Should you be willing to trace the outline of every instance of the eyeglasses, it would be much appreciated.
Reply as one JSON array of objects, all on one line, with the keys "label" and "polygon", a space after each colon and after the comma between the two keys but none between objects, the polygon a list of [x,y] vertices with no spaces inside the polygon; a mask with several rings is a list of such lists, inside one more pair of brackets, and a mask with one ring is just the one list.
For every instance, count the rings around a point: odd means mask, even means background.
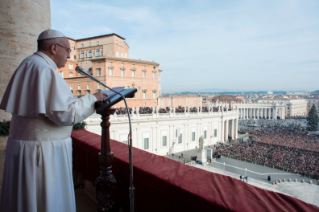
[{"label": "eyeglasses", "polygon": [[64,46],[57,43],[56,42],[57,45],[64,48],[64,50],[65,48],[67,52],[70,53],[72,50],[69,48]]}]

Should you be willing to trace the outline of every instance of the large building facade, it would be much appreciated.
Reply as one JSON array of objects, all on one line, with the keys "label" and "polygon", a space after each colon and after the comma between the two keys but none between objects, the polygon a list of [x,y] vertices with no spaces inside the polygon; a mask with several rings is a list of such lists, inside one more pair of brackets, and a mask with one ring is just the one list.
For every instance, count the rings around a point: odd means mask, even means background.
[{"label": "large building facade", "polygon": [[[193,112],[175,113],[172,107],[169,113],[159,113],[156,107],[151,114],[139,114],[139,108],[133,109],[136,113],[133,112],[131,117],[132,121],[133,146],[159,155],[165,155],[184,151],[197,148],[199,139],[202,135],[206,146],[211,146],[221,141],[227,141],[230,139],[238,139],[238,110],[226,110],[225,112],[221,106],[219,111],[214,111],[212,107],[210,107],[207,112],[197,111],[199,112]],[[129,127],[126,115],[119,115],[113,114],[110,120],[111,124],[110,133],[111,138],[127,144],[128,140]],[[101,134],[100,124],[101,120],[99,115],[94,115],[85,120],[88,124],[88,130],[97,134]]]},{"label": "large building facade", "polygon": [[[61,69],[57,69],[57,71],[67,82],[73,95],[83,95],[97,92],[98,91],[106,89],[101,85],[93,81],[86,77],[81,76],[74,70],[77,65],[83,68],[102,82],[111,87],[137,88],[137,92],[134,99],[128,99],[129,107],[148,107],[157,106],[158,102],[158,98],[161,93],[161,71],[159,68],[159,63],[129,58],[129,47],[126,43],[124,38],[116,34],[108,34],[104,35],[74,40],[76,39],[69,38],[71,49],[70,57],[65,67]],[[123,102],[116,104],[116,107],[122,107],[124,106]]]}]

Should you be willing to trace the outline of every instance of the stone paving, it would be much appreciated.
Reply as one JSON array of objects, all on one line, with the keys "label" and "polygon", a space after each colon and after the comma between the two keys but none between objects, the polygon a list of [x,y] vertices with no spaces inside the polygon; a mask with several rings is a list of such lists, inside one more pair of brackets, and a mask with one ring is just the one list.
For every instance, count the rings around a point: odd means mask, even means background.
[{"label": "stone paving", "polygon": [[[274,185],[250,178],[248,178],[248,184],[264,189],[268,190],[285,194],[299,199],[305,202],[315,205],[319,207],[319,185],[317,185],[315,180],[312,181],[316,184],[313,184],[297,182],[282,182]],[[205,166],[197,164],[193,165],[194,166],[201,169],[212,172],[235,178],[239,180],[239,175],[233,173],[209,166],[205,165]]]},{"label": "stone paving", "polygon": [[[192,166],[206,170],[212,172],[232,177],[239,180],[239,176],[241,175],[245,176],[245,168],[247,168],[248,183],[254,186],[268,190],[285,194],[299,199],[308,203],[314,204],[319,207],[319,185],[317,185],[317,180],[312,179],[300,176],[301,175],[294,174],[276,169],[271,168],[246,162],[224,157],[219,158],[221,159],[217,159],[215,163],[209,163],[205,165],[194,164]],[[181,162],[183,162],[185,157],[187,158],[190,156],[196,156],[197,152],[196,148],[183,152],[182,151],[184,158],[180,158],[181,154],[182,153],[175,153],[173,158],[172,155],[165,156],[171,159]],[[271,174],[272,182],[280,180],[286,179],[286,182],[277,183],[273,186],[271,182],[267,181],[267,176]],[[292,179],[292,182],[288,182],[288,178]],[[309,180],[312,180],[313,184],[309,184]],[[301,183],[301,178],[306,182]],[[294,182],[294,178],[298,180],[298,182]],[[226,165],[224,171],[224,161]]]}]

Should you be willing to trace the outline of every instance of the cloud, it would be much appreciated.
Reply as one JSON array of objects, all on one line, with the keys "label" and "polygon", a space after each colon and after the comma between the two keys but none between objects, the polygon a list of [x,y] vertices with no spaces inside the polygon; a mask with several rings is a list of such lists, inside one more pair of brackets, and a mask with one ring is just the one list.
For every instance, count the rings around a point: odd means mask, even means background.
[{"label": "cloud", "polygon": [[[61,2],[51,1],[52,7],[52,26],[63,29],[72,37],[79,38],[115,32],[125,38],[130,47],[130,57],[159,62],[163,70],[162,79],[162,88],[164,92],[188,90],[188,85],[193,85],[199,89],[204,89],[208,86],[222,89],[273,90],[286,88],[293,89],[294,85],[308,89],[314,89],[318,86],[312,79],[319,77],[318,66],[319,50],[319,2],[312,0],[307,1],[295,0],[282,0],[260,1],[247,0],[235,1],[211,1],[207,0],[179,2],[173,0],[169,1],[87,1],[71,1]],[[306,72],[312,75],[311,79],[302,75]]]}]

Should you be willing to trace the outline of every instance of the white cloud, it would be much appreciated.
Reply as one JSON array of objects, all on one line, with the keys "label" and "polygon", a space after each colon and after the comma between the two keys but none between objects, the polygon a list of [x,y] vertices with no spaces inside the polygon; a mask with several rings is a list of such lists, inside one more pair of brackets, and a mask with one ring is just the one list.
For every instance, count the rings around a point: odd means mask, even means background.
[{"label": "white cloud", "polygon": [[[106,3],[102,1],[81,3],[75,2],[66,7],[59,7],[59,11],[52,11],[52,20],[54,25],[64,29],[76,38],[105,34],[114,32],[126,38],[130,48],[130,57],[159,62],[164,71],[162,77],[162,87],[164,91],[175,91],[177,84],[180,90],[189,90],[187,86],[191,84],[200,89],[208,88],[204,86],[219,88],[257,90],[293,89],[295,85],[309,89],[316,89],[317,85],[313,80],[319,78],[318,63],[309,61],[316,61],[319,57],[319,15],[319,1],[286,0],[258,1],[249,0],[237,1],[183,1],[183,3],[176,1],[127,1],[121,4],[110,1]],[[314,76],[310,78],[304,76],[303,72]],[[60,23],[56,17],[62,18]]]}]

